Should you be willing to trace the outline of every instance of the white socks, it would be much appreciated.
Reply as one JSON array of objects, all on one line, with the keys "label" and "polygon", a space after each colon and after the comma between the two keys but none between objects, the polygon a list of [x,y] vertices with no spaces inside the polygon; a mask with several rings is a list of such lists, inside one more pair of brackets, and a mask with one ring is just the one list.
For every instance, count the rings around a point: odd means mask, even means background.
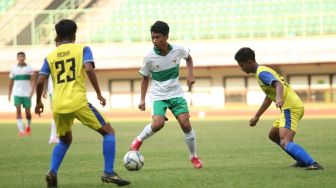
[{"label": "white socks", "polygon": [[19,131],[20,132],[24,132],[24,127],[22,119],[17,119],[17,124]]},{"label": "white socks", "polygon": [[154,133],[151,128],[151,123],[147,125],[146,125],[142,132],[137,136],[137,140],[142,141],[143,141],[148,138],[152,136]]},{"label": "white socks", "polygon": [[196,138],[194,130],[192,129],[190,132],[186,133],[184,133],[185,140],[185,144],[186,143],[190,153],[190,157],[194,157],[193,156],[197,157],[196,152]]},{"label": "white socks", "polygon": [[57,132],[55,123],[54,119],[51,119],[51,133],[50,138],[53,139],[51,138],[56,138],[57,136]]}]

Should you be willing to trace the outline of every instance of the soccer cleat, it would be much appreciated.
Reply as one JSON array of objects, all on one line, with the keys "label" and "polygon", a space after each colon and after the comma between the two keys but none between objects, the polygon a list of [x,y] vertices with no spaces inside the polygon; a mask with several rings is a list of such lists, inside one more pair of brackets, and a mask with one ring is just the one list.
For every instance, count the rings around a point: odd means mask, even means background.
[{"label": "soccer cleat", "polygon": [[307,166],[302,163],[297,162],[289,166],[291,167],[298,168],[303,168]]},{"label": "soccer cleat", "polygon": [[140,141],[136,138],[135,138],[132,143],[130,149],[132,151],[139,151],[140,146],[142,145],[142,141]]},{"label": "soccer cleat", "polygon": [[31,130],[30,126],[26,126],[26,127],[25,131],[26,135],[30,135],[31,131]]},{"label": "soccer cleat", "polygon": [[51,137],[49,140],[49,144],[55,144],[59,143],[59,138],[55,137]]},{"label": "soccer cleat", "polygon": [[323,167],[316,162],[312,163],[312,164],[307,166],[306,169],[307,170],[323,170]]},{"label": "soccer cleat", "polygon": [[195,157],[192,157],[191,161],[194,167],[198,169],[202,168],[203,166],[202,162],[199,158],[194,156]]},{"label": "soccer cleat", "polygon": [[47,175],[46,176],[47,187],[50,188],[57,188],[57,176],[53,171],[49,171]]},{"label": "soccer cleat", "polygon": [[102,182],[105,183],[113,183],[119,186],[123,186],[128,185],[131,183],[128,181],[123,179],[117,175],[118,174],[114,172],[114,175],[106,174],[105,175],[101,177]]}]

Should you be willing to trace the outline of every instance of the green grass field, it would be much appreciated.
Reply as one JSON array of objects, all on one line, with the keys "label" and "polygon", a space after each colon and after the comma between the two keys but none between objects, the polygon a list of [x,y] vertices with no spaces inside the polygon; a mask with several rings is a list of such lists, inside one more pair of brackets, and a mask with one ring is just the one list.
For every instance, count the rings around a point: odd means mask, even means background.
[{"label": "green grass field", "polygon": [[[128,151],[129,145],[135,135],[139,133],[147,122],[111,122],[116,131],[117,139],[117,152],[115,164],[115,169],[122,177],[131,181],[131,187],[167,187],[171,188],[180,187],[256,187],[296,187],[336,187],[336,152],[335,119],[307,119],[301,121],[298,134],[295,141],[305,148],[313,157],[326,168],[322,171],[307,171],[303,169],[289,167],[294,161],[279,148],[268,140],[268,133],[272,120],[261,120],[256,128],[250,128],[245,120],[205,121],[192,121],[197,136],[198,152],[204,163],[204,168],[199,170],[194,169],[188,158],[188,154],[181,131],[175,120],[170,120],[164,129],[143,144],[141,151],[145,158],[145,165],[141,171],[135,172],[129,172],[123,167],[122,160],[124,154]],[[15,187],[45,187],[44,174],[48,171],[51,153],[53,146],[48,144],[50,126],[46,123],[33,125],[32,136],[21,138],[17,137],[16,123],[0,123],[0,187],[8,188]],[[58,175],[59,187],[117,187],[114,185],[101,183],[100,178],[103,168],[103,162],[101,140],[101,136],[95,132],[83,126],[76,124],[73,129],[74,140],[60,168]]]}]

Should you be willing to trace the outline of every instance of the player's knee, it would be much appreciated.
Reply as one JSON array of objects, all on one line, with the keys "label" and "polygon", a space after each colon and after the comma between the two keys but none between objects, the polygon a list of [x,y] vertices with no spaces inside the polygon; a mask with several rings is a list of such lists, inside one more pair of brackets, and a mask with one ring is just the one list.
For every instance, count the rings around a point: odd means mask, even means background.
[{"label": "player's knee", "polygon": [[280,144],[281,147],[285,149],[285,148],[289,141],[285,139],[281,139]]},{"label": "player's knee", "polygon": [[277,143],[279,139],[274,136],[273,134],[269,134],[268,137],[270,140]]},{"label": "player's knee", "polygon": [[184,133],[187,133],[191,131],[192,129],[190,122],[186,123],[182,126],[182,128]]},{"label": "player's knee", "polygon": [[109,134],[114,135],[115,133],[115,131],[109,123],[108,123],[101,128],[96,131],[100,133],[100,134],[104,136],[104,135]]},{"label": "player's knee", "polygon": [[152,126],[152,130],[153,132],[157,132],[158,131],[164,127],[165,121],[163,120],[164,121],[158,120],[154,122],[153,122]]},{"label": "player's knee", "polygon": [[72,138],[62,138],[64,139],[60,138],[60,141],[69,146],[70,146],[72,142]]}]

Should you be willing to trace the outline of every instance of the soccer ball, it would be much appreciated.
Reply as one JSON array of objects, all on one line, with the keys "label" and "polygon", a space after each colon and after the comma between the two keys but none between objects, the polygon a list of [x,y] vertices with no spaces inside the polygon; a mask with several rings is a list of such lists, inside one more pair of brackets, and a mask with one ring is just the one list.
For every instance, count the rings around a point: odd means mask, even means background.
[{"label": "soccer ball", "polygon": [[131,171],[135,171],[139,170],[143,167],[144,163],[144,158],[142,154],[138,151],[130,151],[126,153],[123,159],[123,161],[125,168]]}]

